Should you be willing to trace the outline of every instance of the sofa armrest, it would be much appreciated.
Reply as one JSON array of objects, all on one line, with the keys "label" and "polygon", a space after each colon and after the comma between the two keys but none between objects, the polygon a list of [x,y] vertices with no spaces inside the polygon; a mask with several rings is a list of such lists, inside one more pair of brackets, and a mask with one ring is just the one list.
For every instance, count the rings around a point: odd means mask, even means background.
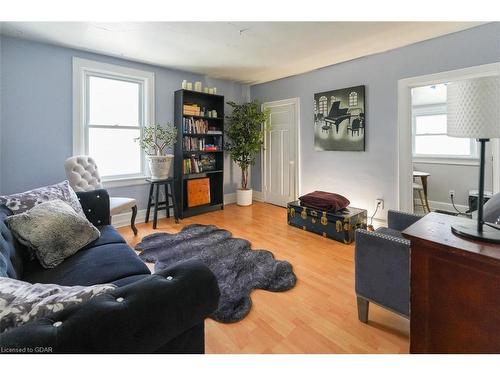
[{"label": "sofa armrest", "polygon": [[104,189],[98,189],[93,191],[81,192],[76,192],[83,210],[87,218],[94,226],[111,225],[110,205],[110,201],[108,192]]},{"label": "sofa armrest", "polygon": [[355,286],[356,294],[407,316],[409,315],[409,263],[410,241],[402,238],[390,236],[385,234],[358,229],[355,234]]},{"label": "sofa armrest", "polygon": [[424,216],[422,215],[402,212],[393,210],[388,210],[388,226],[389,228],[397,230],[401,232],[416,222]]},{"label": "sofa armrest", "polygon": [[217,281],[211,271],[199,261],[188,261],[147,277],[141,280],[98,296],[84,303],[8,331],[0,335],[0,348],[51,348],[52,352],[61,353],[150,353],[154,352],[179,335],[203,322],[218,306],[219,292]]}]

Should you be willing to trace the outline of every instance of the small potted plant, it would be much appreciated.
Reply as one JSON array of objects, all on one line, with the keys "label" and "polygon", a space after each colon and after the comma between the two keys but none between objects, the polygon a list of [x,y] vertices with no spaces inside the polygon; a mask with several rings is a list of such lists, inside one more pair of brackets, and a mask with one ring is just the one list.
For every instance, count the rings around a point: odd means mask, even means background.
[{"label": "small potted plant", "polygon": [[268,117],[268,111],[261,111],[261,106],[256,100],[248,103],[238,104],[231,102],[226,103],[232,107],[232,111],[231,115],[227,116],[228,124],[225,130],[228,140],[226,141],[225,148],[230,154],[231,158],[241,169],[242,174],[241,179],[241,188],[237,190],[237,204],[243,206],[247,206],[252,204],[252,189],[248,187],[248,174],[250,166],[255,164],[256,155],[260,152],[263,144],[265,127],[265,123]]},{"label": "small potted plant", "polygon": [[142,137],[136,139],[146,154],[151,174],[151,179],[164,179],[169,178],[174,155],[170,154],[164,154],[164,151],[174,145],[176,141],[177,131],[176,127],[168,123],[164,127],[156,124],[145,126],[142,133]]}]

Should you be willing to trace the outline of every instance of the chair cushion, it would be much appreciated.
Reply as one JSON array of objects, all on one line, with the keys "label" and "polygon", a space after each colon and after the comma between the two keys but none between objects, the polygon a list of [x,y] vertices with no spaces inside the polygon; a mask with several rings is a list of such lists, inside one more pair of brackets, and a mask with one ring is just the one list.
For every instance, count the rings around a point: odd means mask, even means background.
[{"label": "chair cushion", "polygon": [[98,239],[92,242],[84,248],[86,249],[99,246],[115,243],[125,243],[126,241],[112,225],[107,225],[98,227],[99,231],[100,231],[101,235]]},{"label": "chair cushion", "polygon": [[116,197],[110,197],[110,204],[111,216],[116,215],[120,213],[125,212],[129,210],[133,207],[137,205],[137,204],[136,200],[132,198]]},{"label": "chair cushion", "polygon": [[33,250],[41,265],[46,268],[53,268],[75,253],[100,237],[100,231],[86,219],[78,214],[66,203],[58,199],[38,204],[28,211],[20,214],[9,216],[5,220],[14,235],[19,242]]},{"label": "chair cushion", "polygon": [[383,227],[381,227],[377,229],[376,232],[379,233],[390,236],[398,238],[406,239],[405,238],[400,231],[394,229]]},{"label": "chair cushion", "polygon": [[108,283],[112,283],[116,280],[122,279],[128,276],[150,274],[149,270],[132,249],[125,243],[111,243],[104,246],[97,246],[86,249],[83,249],[53,269],[43,269],[37,261],[26,263],[24,269],[23,280],[34,283],[48,283],[71,286],[74,285],[90,285]]}]

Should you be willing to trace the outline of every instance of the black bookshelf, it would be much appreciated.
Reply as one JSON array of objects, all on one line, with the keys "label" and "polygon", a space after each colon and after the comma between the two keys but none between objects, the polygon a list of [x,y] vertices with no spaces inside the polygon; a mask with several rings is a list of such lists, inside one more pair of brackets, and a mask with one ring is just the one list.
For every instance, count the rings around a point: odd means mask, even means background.
[{"label": "black bookshelf", "polygon": [[[181,218],[189,217],[211,211],[223,209],[224,157],[222,149],[224,142],[224,96],[188,90],[177,90],[175,94],[174,111],[175,124],[177,128],[177,140],[174,151],[174,173],[176,186],[175,190],[179,216]],[[199,178],[210,178],[210,203],[202,206],[188,208],[187,195],[187,181]],[[196,161],[203,155],[211,155],[215,160],[215,165],[213,170],[185,173],[184,166],[184,160],[193,157]],[[221,132],[221,134],[191,133],[185,130],[184,123],[186,119],[201,120],[206,121],[209,127]],[[218,117],[198,116],[184,114],[184,104],[196,104],[207,110],[216,110]],[[221,147],[216,150],[185,150],[185,137],[191,138],[196,143],[202,141],[206,143],[215,144]]]}]

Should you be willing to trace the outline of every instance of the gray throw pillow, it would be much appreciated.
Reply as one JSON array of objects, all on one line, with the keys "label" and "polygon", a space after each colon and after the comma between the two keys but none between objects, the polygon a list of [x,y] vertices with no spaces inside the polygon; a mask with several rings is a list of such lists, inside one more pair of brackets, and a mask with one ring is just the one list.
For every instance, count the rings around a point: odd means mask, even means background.
[{"label": "gray throw pillow", "polygon": [[67,180],[63,181],[63,182],[53,185],[43,187],[21,193],[14,194],[6,196],[0,196],[0,204],[4,204],[11,210],[13,214],[18,214],[26,211],[41,203],[55,199],[59,199],[69,204],[76,212],[82,216],[85,216],[78,198],[76,194],[69,184]]},{"label": "gray throw pillow", "polygon": [[33,250],[41,265],[45,268],[54,268],[66,259],[91,242],[100,237],[100,231],[85,218],[79,215],[67,204],[60,200],[54,200],[39,204],[28,211],[20,214],[9,216],[5,220],[14,235],[19,242]]},{"label": "gray throw pillow", "polygon": [[85,302],[97,295],[107,292],[116,288],[114,284],[105,284],[89,286],[62,286],[51,284],[32,284],[22,281],[4,277],[0,277],[0,333],[43,317],[62,310],[71,306]]}]

